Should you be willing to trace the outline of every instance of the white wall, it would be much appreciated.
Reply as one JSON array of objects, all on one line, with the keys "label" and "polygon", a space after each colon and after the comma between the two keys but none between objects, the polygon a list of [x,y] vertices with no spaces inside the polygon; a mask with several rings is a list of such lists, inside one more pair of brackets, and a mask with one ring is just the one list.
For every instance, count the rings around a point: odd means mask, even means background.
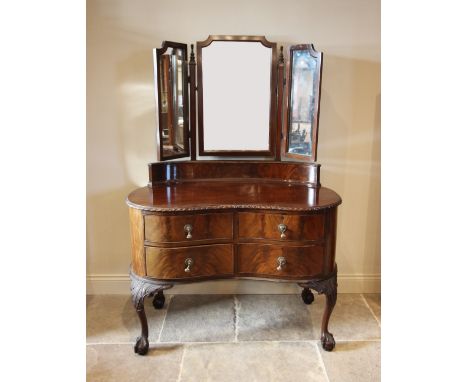
[{"label": "white wall", "polygon": [[[284,45],[296,43],[314,43],[316,49],[324,52],[318,160],[322,165],[322,184],[336,190],[344,200],[339,210],[337,250],[340,292],[380,291],[380,2],[376,0],[311,0],[289,1],[246,0],[230,1],[208,0],[189,1],[175,0],[156,1],[144,0],[88,0],[87,7],[87,259],[88,293],[128,293],[128,269],[130,258],[129,222],[125,197],[133,189],[147,183],[147,163],[156,160],[155,136],[156,132],[152,58],[152,49],[160,46],[163,40],[191,43],[203,40],[210,34],[264,35],[270,40]],[[221,281],[174,288],[172,292],[229,293],[271,293],[296,292],[296,286],[286,284]]]}]

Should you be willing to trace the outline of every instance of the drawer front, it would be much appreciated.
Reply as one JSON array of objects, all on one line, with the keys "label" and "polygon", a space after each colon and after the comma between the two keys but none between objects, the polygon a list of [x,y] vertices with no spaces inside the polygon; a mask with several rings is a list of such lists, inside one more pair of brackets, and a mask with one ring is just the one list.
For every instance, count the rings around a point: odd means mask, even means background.
[{"label": "drawer front", "polygon": [[307,240],[319,240],[323,238],[324,234],[324,215],[320,214],[308,215],[290,215],[267,213],[252,213],[244,212],[239,214],[239,238],[251,238],[292,241]]},{"label": "drawer front", "polygon": [[188,243],[201,240],[218,239],[232,239],[233,235],[233,213],[214,213],[216,214],[167,216],[155,215],[145,215],[145,240],[157,243],[184,242]]},{"label": "drawer front", "polygon": [[[302,279],[317,276],[323,272],[323,266],[324,248],[318,245],[302,246],[285,246],[270,244],[239,244],[238,251],[238,262],[237,260],[238,272],[241,275],[258,276],[265,276],[283,278],[283,277]],[[280,266],[280,262],[284,263]]]},{"label": "drawer front", "polygon": [[[147,276],[154,277],[160,279],[177,279],[228,275],[232,275],[234,267],[233,256],[233,246],[230,244],[219,244],[217,245],[200,246],[177,248],[167,248],[145,247],[146,255],[146,270]],[[189,265],[189,259],[191,259],[191,264]]]}]

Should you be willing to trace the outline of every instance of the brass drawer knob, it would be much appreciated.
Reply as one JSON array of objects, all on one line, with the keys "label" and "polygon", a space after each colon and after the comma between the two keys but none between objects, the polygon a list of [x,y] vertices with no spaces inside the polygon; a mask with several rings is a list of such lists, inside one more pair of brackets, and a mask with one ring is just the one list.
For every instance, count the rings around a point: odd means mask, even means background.
[{"label": "brass drawer knob", "polygon": [[184,230],[186,233],[186,237],[187,239],[191,239],[192,238],[192,234],[193,226],[191,224],[187,224],[184,226]]},{"label": "brass drawer knob", "polygon": [[185,267],[184,271],[187,273],[189,273],[191,271],[191,267],[192,267],[194,262],[192,258],[187,258],[185,261]]},{"label": "brass drawer knob", "polygon": [[282,239],[286,238],[286,234],[285,233],[287,230],[287,225],[286,225],[282,223],[278,225],[278,230],[280,233],[281,234],[280,237]]},{"label": "brass drawer knob", "polygon": [[276,269],[279,271],[283,270],[286,264],[286,260],[285,257],[281,256],[277,258],[278,267]]}]

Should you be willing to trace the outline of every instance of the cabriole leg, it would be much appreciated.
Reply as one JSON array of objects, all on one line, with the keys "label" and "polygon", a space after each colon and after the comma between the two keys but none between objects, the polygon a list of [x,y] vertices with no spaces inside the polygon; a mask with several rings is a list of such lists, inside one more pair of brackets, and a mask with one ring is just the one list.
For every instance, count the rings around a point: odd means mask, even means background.
[{"label": "cabriole leg", "polygon": [[322,320],[321,335],[321,341],[323,349],[327,351],[332,351],[335,346],[335,341],[333,336],[328,330],[328,325],[330,317],[336,303],[337,297],[337,288],[336,273],[333,280],[333,281],[328,289],[324,293],[326,296],[326,305]]},{"label": "cabriole leg", "polygon": [[147,319],[144,307],[144,301],[145,297],[153,295],[171,287],[170,285],[160,285],[146,281],[139,277],[132,274],[130,274],[131,282],[132,301],[138,315],[141,325],[141,335],[136,339],[136,343],[133,350],[140,355],[144,355],[147,354],[149,348],[148,333],[148,326]]},{"label": "cabriole leg", "polygon": [[315,290],[320,294],[325,294],[326,298],[326,305],[322,320],[321,333],[321,341],[323,349],[327,351],[332,351],[335,346],[335,341],[332,333],[328,332],[328,326],[329,320],[337,300],[337,270],[335,266],[335,270],[333,274],[330,278],[323,280],[313,280],[299,285],[304,288],[311,288]]},{"label": "cabriole leg", "polygon": [[143,355],[147,354],[149,348],[148,333],[148,325],[143,303],[144,297],[136,308],[137,313],[140,320],[141,326],[141,335],[136,339],[136,343],[134,346],[134,352],[140,354],[138,355]]}]

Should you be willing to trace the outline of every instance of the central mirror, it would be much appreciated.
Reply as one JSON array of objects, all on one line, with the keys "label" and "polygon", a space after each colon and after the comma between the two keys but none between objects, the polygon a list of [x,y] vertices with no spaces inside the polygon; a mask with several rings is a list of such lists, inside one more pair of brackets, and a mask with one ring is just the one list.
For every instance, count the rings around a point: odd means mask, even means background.
[{"label": "central mirror", "polygon": [[209,36],[207,40],[197,43],[197,56],[199,151],[199,156],[273,156],[276,126],[276,107],[275,103],[276,89],[276,43],[271,43],[262,36]]}]

